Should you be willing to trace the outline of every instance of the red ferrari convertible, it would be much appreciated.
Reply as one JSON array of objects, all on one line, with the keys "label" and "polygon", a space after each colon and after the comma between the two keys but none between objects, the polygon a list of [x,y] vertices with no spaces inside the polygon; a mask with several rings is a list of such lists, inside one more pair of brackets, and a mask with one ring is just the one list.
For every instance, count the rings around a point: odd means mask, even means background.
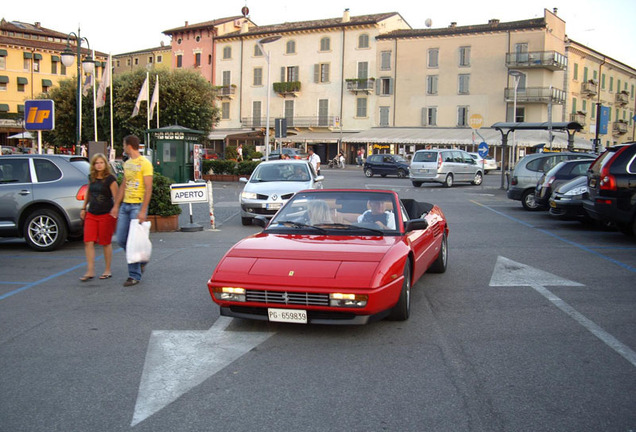
[{"label": "red ferrari convertible", "polygon": [[265,228],[262,232],[245,238],[232,247],[220,261],[207,284],[213,301],[221,307],[221,315],[241,318],[295,323],[340,324],[362,324],[387,317],[396,320],[407,320],[410,313],[410,289],[426,271],[441,273],[446,270],[448,253],[447,245],[448,227],[443,212],[435,205],[407,199],[400,200],[396,192],[385,190],[323,190],[304,190],[295,194],[268,224],[265,218],[255,220]]}]

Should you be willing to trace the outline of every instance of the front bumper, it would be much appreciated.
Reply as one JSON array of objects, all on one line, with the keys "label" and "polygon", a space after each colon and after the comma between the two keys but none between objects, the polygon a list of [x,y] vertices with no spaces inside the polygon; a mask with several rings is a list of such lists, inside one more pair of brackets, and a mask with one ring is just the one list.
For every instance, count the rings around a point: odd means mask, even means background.
[{"label": "front bumper", "polygon": [[[374,315],[357,315],[346,312],[340,312],[313,310],[307,310],[308,320],[308,324],[350,325],[362,325],[383,319],[389,314],[390,310],[384,311]],[[220,307],[221,315],[237,318],[246,319],[268,321],[268,307],[253,307],[233,305],[228,307]]]}]

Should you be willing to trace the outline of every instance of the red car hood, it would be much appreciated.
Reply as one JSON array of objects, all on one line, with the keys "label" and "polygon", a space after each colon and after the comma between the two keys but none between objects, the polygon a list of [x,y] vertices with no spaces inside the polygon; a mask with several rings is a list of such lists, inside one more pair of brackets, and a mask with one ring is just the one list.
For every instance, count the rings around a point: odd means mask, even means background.
[{"label": "red car hood", "polygon": [[213,282],[231,282],[249,284],[269,284],[301,286],[329,286],[370,287],[373,278],[377,276],[377,268],[379,263],[393,246],[401,241],[401,237],[370,237],[286,235],[259,234],[247,238],[236,244],[225,256],[216,268],[212,277]]}]

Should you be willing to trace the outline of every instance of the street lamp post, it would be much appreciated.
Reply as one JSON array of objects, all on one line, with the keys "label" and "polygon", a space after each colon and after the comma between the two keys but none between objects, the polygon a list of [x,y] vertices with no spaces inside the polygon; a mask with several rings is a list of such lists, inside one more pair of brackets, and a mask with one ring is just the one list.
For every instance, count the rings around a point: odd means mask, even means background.
[{"label": "street lamp post", "polygon": [[271,94],[270,83],[271,68],[270,57],[270,53],[265,51],[263,45],[269,43],[274,42],[280,39],[282,37],[279,35],[273,35],[259,40],[257,43],[261,51],[266,58],[267,64],[267,84],[266,89],[267,93],[266,106],[266,122],[265,145],[265,160],[269,160],[269,139],[270,117],[270,92]]},{"label": "street lamp post", "polygon": [[[519,71],[515,70],[510,70],[508,74],[514,78],[514,86],[513,109],[513,122],[517,124],[517,98],[518,86],[520,79],[523,75],[523,73]],[[512,162],[516,163],[516,131],[513,131],[513,149]]]},{"label": "street lamp post", "polygon": [[[94,69],[95,65],[93,60],[90,55],[90,45],[88,39],[81,37],[79,26],[77,33],[72,32],[67,35],[67,44],[65,49],[61,55],[61,60],[65,67],[69,67],[73,65],[77,56],[77,83],[76,106],[77,115],[76,118],[76,133],[75,154],[80,154],[81,138],[81,96],[81,76],[80,63],[85,73],[94,74]],[[81,47],[82,41],[86,42],[89,53],[82,61],[81,57]],[[70,41],[72,36],[75,37],[78,52],[74,53],[70,46]]]}]

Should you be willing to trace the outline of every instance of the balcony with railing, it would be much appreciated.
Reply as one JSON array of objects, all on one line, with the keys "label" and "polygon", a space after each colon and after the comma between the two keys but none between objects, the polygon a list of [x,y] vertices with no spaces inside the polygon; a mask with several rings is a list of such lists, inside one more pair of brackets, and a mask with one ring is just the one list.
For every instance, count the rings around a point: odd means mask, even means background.
[{"label": "balcony with railing", "polygon": [[581,84],[581,93],[585,95],[592,96],[594,96],[598,94],[598,84],[599,83],[594,80],[589,80],[582,83]]},{"label": "balcony with railing", "polygon": [[520,69],[531,68],[542,68],[555,71],[558,70],[565,70],[569,61],[566,56],[555,51],[539,51],[537,52],[513,53],[506,53],[506,66],[510,68],[516,68]]},{"label": "balcony with railing", "polygon": [[586,113],[582,112],[583,111],[578,111],[578,112],[570,114],[570,122],[576,122],[584,126],[586,125]]},{"label": "balcony with railing", "polygon": [[616,92],[615,100],[616,104],[623,106],[627,104],[629,101],[629,95],[627,91],[621,91],[617,93]]},{"label": "balcony with railing", "polygon": [[236,92],[236,85],[227,85],[225,86],[215,86],[214,89],[216,92],[216,97],[220,99],[233,99]]},{"label": "balcony with railing", "polygon": [[273,89],[279,96],[283,97],[288,96],[292,96],[297,97],[301,90],[301,81],[290,81],[288,82],[277,82],[273,83]]},{"label": "balcony with railing", "polygon": [[[336,124],[336,116],[296,116],[287,118],[287,128],[333,128]],[[242,127],[251,128],[264,128],[266,125],[266,117],[243,117],[241,120]],[[274,128],[274,119],[270,117],[270,128]]]},{"label": "balcony with railing", "polygon": [[623,134],[627,133],[628,129],[628,125],[626,121],[622,120],[618,120],[618,121],[613,122],[612,129],[614,134]]},{"label": "balcony with railing", "polygon": [[353,93],[364,93],[368,94],[374,91],[375,85],[375,78],[351,78],[349,79],[345,79],[347,88],[347,90]]},{"label": "balcony with railing", "polygon": [[[526,87],[522,89],[517,88],[517,103],[530,103],[549,104],[549,103],[561,105],[565,103],[566,96],[564,91],[553,87]],[[514,87],[505,89],[505,102],[514,102],[515,92]]]}]

